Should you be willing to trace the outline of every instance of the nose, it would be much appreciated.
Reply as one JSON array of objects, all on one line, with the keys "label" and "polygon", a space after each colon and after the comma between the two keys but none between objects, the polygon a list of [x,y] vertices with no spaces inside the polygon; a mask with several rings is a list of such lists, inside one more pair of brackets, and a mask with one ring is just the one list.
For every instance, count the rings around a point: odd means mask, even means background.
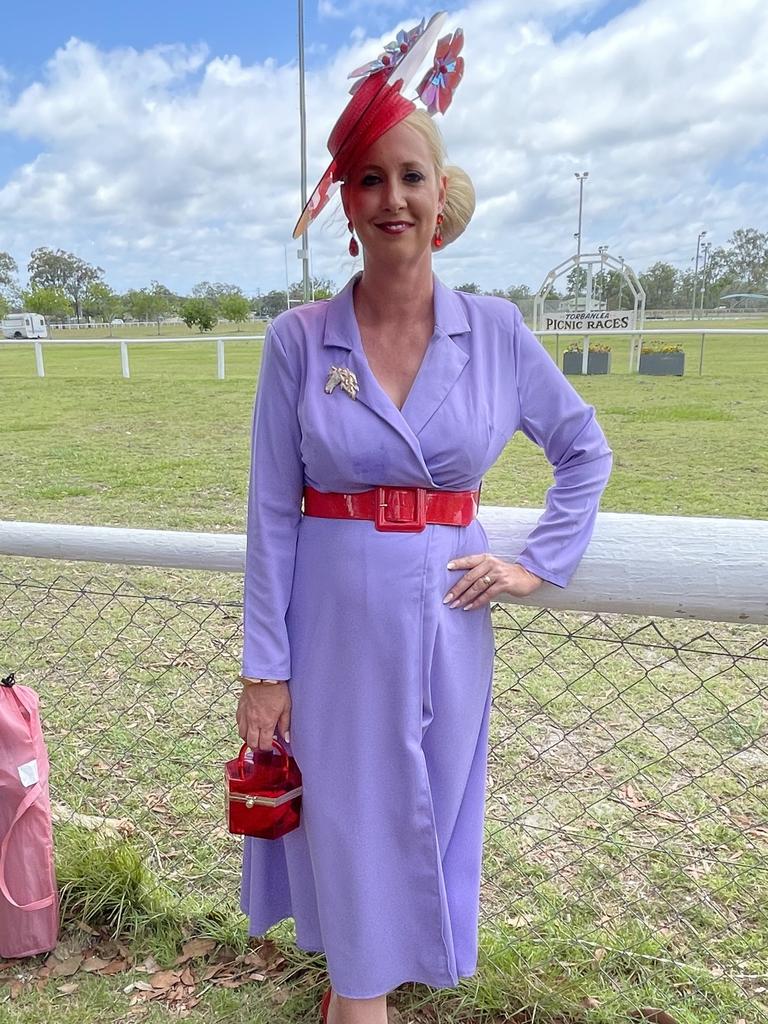
[{"label": "nose", "polygon": [[384,205],[386,210],[393,212],[400,210],[404,205],[402,190],[402,183],[398,175],[394,175],[387,178],[384,191]]}]

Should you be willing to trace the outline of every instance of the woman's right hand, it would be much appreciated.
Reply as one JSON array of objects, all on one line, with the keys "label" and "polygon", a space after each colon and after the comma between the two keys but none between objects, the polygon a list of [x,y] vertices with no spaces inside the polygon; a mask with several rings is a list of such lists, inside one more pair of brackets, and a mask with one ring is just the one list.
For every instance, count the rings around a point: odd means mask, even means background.
[{"label": "woman's right hand", "polygon": [[291,708],[290,692],[286,680],[273,685],[265,684],[245,685],[240,696],[236,716],[240,738],[251,748],[271,751],[274,733],[279,729],[280,735],[290,742],[289,732]]}]

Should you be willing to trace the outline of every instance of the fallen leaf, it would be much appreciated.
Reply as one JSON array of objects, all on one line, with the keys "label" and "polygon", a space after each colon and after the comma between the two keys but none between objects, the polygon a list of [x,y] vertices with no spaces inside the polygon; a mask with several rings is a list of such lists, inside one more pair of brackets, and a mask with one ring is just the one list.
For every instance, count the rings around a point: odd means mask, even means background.
[{"label": "fallen leaf", "polygon": [[74,974],[79,970],[84,958],[82,953],[71,956],[65,960],[61,960],[54,964],[50,972],[49,976],[54,978],[61,977],[68,977]]},{"label": "fallen leaf", "polygon": [[57,986],[57,991],[65,995],[70,995],[76,991],[79,987],[79,983],[67,983],[63,985],[58,987]]},{"label": "fallen leaf", "polygon": [[635,1011],[630,1012],[629,1017],[640,1018],[650,1021],[653,1024],[678,1024],[675,1018],[662,1009],[645,1007]]},{"label": "fallen leaf", "polygon": [[190,940],[183,945],[181,955],[174,961],[179,965],[190,959],[207,955],[214,949],[216,944],[214,940],[197,938]]},{"label": "fallen leaf", "polygon": [[180,981],[183,985],[188,986],[195,986],[195,978],[193,973],[191,969],[187,967],[180,975]]},{"label": "fallen leaf", "polygon": [[117,958],[113,960],[100,972],[102,975],[109,976],[116,974],[128,969],[129,963],[124,959]]},{"label": "fallen leaf", "polygon": [[106,967],[110,966],[112,961],[104,959],[97,956],[93,956],[84,960],[82,964],[82,969],[87,972],[97,972],[101,973]]},{"label": "fallen leaf", "polygon": [[237,957],[237,962],[240,963],[247,964],[259,967],[265,967],[269,963],[256,951],[254,951]]},{"label": "fallen leaf", "polygon": [[601,1003],[596,998],[588,996],[584,996],[581,1001],[581,1005],[585,1008],[590,1009],[595,1009],[599,1007]]},{"label": "fallen leaf", "polygon": [[180,976],[178,972],[170,971],[158,971],[150,976],[149,980],[153,989],[168,989],[178,982]]}]

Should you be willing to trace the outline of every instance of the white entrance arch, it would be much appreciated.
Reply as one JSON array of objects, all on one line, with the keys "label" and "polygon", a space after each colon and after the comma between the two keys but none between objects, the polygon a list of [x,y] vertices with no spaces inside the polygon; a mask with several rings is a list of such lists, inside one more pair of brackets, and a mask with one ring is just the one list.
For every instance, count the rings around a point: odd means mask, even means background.
[{"label": "white entrance arch", "polygon": [[[579,334],[585,338],[584,366],[586,367],[589,334],[612,329],[640,330],[644,327],[646,295],[637,275],[622,257],[616,257],[604,252],[574,254],[548,272],[534,299],[534,331]],[[632,309],[609,311],[594,299],[593,286],[596,267],[598,273],[611,270],[621,274],[620,298],[625,284],[632,299]],[[545,304],[555,285],[562,278],[583,267],[586,271],[586,289],[583,298],[579,293],[578,278],[571,309],[562,311],[558,314],[545,313]],[[640,352],[640,339],[638,335],[631,340],[629,371],[637,368]]]}]

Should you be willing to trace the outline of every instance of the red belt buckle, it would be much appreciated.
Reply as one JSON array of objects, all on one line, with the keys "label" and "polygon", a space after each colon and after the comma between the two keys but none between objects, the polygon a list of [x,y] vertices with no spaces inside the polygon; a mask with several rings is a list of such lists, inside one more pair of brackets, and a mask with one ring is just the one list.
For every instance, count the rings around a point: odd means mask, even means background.
[{"label": "red belt buckle", "polygon": [[[422,532],[426,526],[426,490],[422,488],[403,488],[380,486],[376,488],[374,518],[376,530],[387,532]],[[400,504],[393,498],[397,493],[414,493],[414,519],[405,519],[389,518],[387,514],[389,509],[394,509]]]}]

